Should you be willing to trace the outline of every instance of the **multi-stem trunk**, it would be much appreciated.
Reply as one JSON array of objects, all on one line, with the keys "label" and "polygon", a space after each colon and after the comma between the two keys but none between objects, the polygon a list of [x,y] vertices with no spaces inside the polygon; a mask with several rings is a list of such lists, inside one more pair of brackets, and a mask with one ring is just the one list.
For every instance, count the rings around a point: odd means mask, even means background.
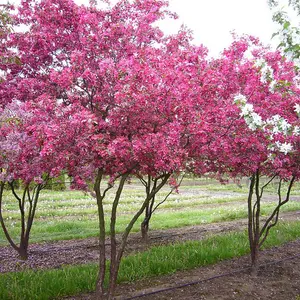
[{"label": "multi-stem trunk", "polygon": [[[155,194],[150,200],[148,204],[146,205],[145,210],[145,215],[144,219],[141,224],[141,231],[142,239],[144,242],[148,242],[148,239],[149,223],[153,213],[153,209],[155,201]],[[151,183],[152,179],[151,176],[148,176],[148,181],[147,181],[145,186],[146,188],[146,197],[148,198],[151,191]],[[158,179],[153,179],[153,185],[152,189],[155,189],[157,184]]]},{"label": "multi-stem trunk", "polygon": [[141,223],[141,233],[142,239],[146,244],[148,241],[149,224],[152,214],[150,210],[150,206],[154,201],[154,199],[153,198],[147,207],[146,207],[145,211],[145,215],[144,219]]},{"label": "multi-stem trunk", "polygon": [[[184,174],[180,179],[179,183],[176,187],[172,187],[168,194],[161,200],[155,206],[156,195],[153,196],[150,200],[145,209],[145,214],[144,219],[141,223],[141,232],[142,240],[147,243],[148,241],[149,224],[152,217],[157,208],[164,203],[173,192],[181,183],[184,177]],[[155,190],[159,181],[159,179],[163,179],[160,177],[156,178],[152,178],[149,174],[147,181],[142,178],[140,178],[140,180],[143,184],[145,186],[147,198],[149,195],[153,189]]]},{"label": "multi-stem trunk", "polygon": [[[278,221],[280,209],[284,204],[288,202],[290,198],[290,194],[293,184],[295,180],[295,176],[292,177],[289,183],[286,194],[285,200],[282,200],[282,178],[280,181],[277,194],[278,194],[278,204],[270,215],[263,224],[261,227],[261,202],[264,190],[274,179],[278,174],[273,175],[261,188],[260,185],[260,174],[258,169],[251,177],[248,198],[248,234],[250,249],[252,270],[253,274],[257,274],[258,265],[259,251],[262,245],[266,239],[269,233],[270,229],[276,225]],[[253,194],[255,194],[255,200],[253,205]]]},{"label": "multi-stem trunk", "polygon": [[149,202],[155,195],[166,183],[170,175],[163,175],[161,181],[156,188],[152,188],[149,194],[145,198],[140,208],[132,218],[123,233],[118,247],[116,236],[116,231],[117,209],[123,189],[125,183],[128,176],[128,174],[121,175],[116,193],[113,202],[110,221],[110,241],[111,245],[110,254],[110,258],[109,281],[107,290],[104,288],[105,268],[106,261],[105,250],[105,229],[103,205],[103,201],[106,192],[110,187],[105,190],[103,194],[101,192],[101,188],[100,188],[102,176],[101,172],[99,172],[94,186],[94,190],[96,193],[98,208],[100,231],[100,249],[99,270],[97,284],[96,295],[97,299],[113,299],[114,294],[116,287],[117,280],[120,264],[127,242],[128,236],[131,231],[133,226],[144,211]]},{"label": "multi-stem trunk", "polygon": [[[38,201],[40,192],[44,185],[40,184],[35,187],[32,192],[30,191],[29,184],[25,186],[21,197],[16,193],[13,183],[10,183],[9,185],[13,194],[18,202],[20,214],[20,220],[21,226],[20,239],[19,246],[13,241],[5,224],[2,213],[3,190],[4,190],[5,183],[1,183],[0,196],[0,220],[1,226],[6,237],[11,246],[17,251],[21,259],[26,260],[28,257],[28,249],[31,229],[33,224],[34,219]],[[26,201],[30,204],[26,214],[25,206]]]}]

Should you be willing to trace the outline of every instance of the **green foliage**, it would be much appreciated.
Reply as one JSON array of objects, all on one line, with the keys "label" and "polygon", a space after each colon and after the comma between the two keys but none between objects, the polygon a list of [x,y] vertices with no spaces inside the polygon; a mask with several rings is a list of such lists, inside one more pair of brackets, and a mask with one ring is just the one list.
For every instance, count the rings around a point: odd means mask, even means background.
[{"label": "green foliage", "polygon": [[[291,18],[287,12],[287,11],[280,10],[276,11],[273,15],[273,21],[278,24],[281,28],[277,32],[272,35],[272,38],[276,36],[279,37],[280,41],[278,48],[282,50],[288,58],[294,61],[297,70],[299,69],[300,49],[299,41],[300,35],[299,24],[299,20],[297,20],[298,23],[293,26],[291,20]],[[296,12],[298,17],[300,14],[300,5],[299,0],[289,0],[289,7]],[[279,2],[270,0],[269,4],[271,8],[279,8]]]},{"label": "green foliage", "polygon": [[1,5],[0,8],[0,38],[2,37],[5,32],[7,32],[11,31],[11,19],[7,11],[7,5]]},{"label": "green foliage", "polygon": [[56,191],[61,191],[66,189],[65,179],[65,175],[63,174],[62,173],[59,177],[55,178],[53,178],[49,179],[45,187],[45,189],[48,189]]}]

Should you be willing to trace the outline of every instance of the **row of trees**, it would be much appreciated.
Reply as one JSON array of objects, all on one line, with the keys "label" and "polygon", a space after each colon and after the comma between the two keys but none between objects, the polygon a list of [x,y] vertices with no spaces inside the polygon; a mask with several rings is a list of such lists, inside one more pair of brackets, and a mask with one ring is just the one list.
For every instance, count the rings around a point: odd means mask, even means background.
[{"label": "row of trees", "polygon": [[[279,51],[272,51],[252,37],[238,37],[218,58],[208,59],[206,47],[192,45],[190,32],[184,27],[175,35],[166,36],[154,23],[166,17],[177,17],[167,10],[167,1],[156,0],[130,1],[122,0],[110,8],[98,8],[92,4],[88,7],[76,5],[72,0],[23,0],[16,13],[11,10],[9,17],[11,24],[23,29],[1,35],[1,70],[3,79],[0,89],[0,221],[7,239],[23,258],[28,257],[28,243],[40,192],[50,180],[65,172],[73,179],[72,186],[78,189],[91,191],[97,201],[99,222],[99,273],[97,281],[97,294],[99,299],[112,299],[115,288],[120,263],[131,228],[145,210],[150,220],[154,205],[155,195],[168,183],[171,190],[178,186],[179,173],[190,172],[198,176],[209,174],[220,179],[248,176],[251,180],[248,200],[249,236],[253,267],[257,267],[257,253],[269,231],[277,223],[280,207],[289,200],[290,191],[294,182],[299,179],[300,109],[298,79],[293,63],[282,56]],[[118,207],[126,181],[135,176],[145,185],[145,196],[118,243],[115,231]],[[260,186],[261,176],[290,182],[284,197],[280,186],[278,192],[278,205],[264,225],[260,225],[260,204],[265,186]],[[6,227],[1,208],[3,192],[6,185],[18,201],[21,214],[21,239],[18,245],[12,240]],[[104,211],[103,203],[107,193],[116,186],[112,208],[108,213]],[[20,195],[13,185],[18,179],[23,182],[24,190]],[[110,256],[106,257],[106,231],[110,238]],[[109,287],[104,289],[104,276],[109,272]],[[105,216],[110,213],[109,225],[105,221]],[[16,63],[11,57],[18,57],[20,63]],[[105,270],[109,259],[109,270]]]}]

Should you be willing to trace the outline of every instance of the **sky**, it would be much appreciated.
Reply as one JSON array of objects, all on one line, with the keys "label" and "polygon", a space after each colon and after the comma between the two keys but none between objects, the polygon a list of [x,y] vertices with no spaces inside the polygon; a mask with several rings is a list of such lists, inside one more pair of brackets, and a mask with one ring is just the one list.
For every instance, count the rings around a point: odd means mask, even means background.
[{"label": "sky", "polygon": [[[211,51],[213,55],[217,54],[230,44],[232,40],[231,32],[234,31],[238,34],[250,34],[259,37],[265,44],[270,44],[272,35],[276,30],[276,26],[272,20],[272,14],[265,0],[180,0],[170,0],[170,8],[179,14],[180,19],[175,23],[178,23],[177,28],[181,22],[193,30],[196,44],[202,43]],[[163,27],[166,32],[170,31],[175,28],[168,22],[164,22]]]},{"label": "sky", "polygon": [[[269,8],[266,0],[169,0],[171,10],[179,15],[179,20],[165,20],[158,25],[167,33],[175,33],[179,29],[181,24],[185,25],[193,31],[194,35],[194,43],[198,45],[202,44],[209,49],[210,55],[214,56],[221,52],[224,48],[228,46],[232,40],[231,32],[234,31],[238,34],[250,34],[259,38],[265,44],[271,44],[274,48],[278,43],[270,38],[276,30],[276,25],[272,20],[272,13]],[[89,0],[74,0],[79,4],[87,4]],[[11,3],[18,4],[20,0],[10,0]],[[6,3],[6,0],[0,0],[0,3]],[[119,0],[112,0],[113,3]]]}]

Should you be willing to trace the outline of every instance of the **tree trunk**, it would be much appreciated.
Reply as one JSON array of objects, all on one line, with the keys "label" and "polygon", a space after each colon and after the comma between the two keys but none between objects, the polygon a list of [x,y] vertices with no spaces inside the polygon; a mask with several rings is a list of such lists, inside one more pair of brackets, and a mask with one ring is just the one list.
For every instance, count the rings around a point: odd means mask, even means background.
[{"label": "tree trunk", "polygon": [[23,240],[20,244],[18,251],[18,252],[20,259],[25,260],[29,259],[28,258],[28,243],[29,245],[28,241],[24,240]]},{"label": "tree trunk", "polygon": [[104,287],[104,283],[106,268],[106,264],[105,241],[105,223],[104,216],[103,199],[105,195],[101,194],[101,187],[100,187],[103,174],[99,169],[94,186],[94,190],[96,194],[97,205],[98,209],[99,225],[99,268],[96,286],[96,299],[102,300],[106,299],[105,291]]},{"label": "tree trunk", "polygon": [[148,239],[149,235],[148,237],[149,225],[149,221],[146,216],[144,220],[141,224],[141,232],[142,240],[146,243],[148,243]]},{"label": "tree trunk", "polygon": [[248,236],[250,249],[251,259],[252,273],[256,273],[257,262],[258,248],[256,229],[256,223],[257,225],[256,219],[257,215],[255,213],[255,206],[256,204],[253,205],[252,203],[254,190],[256,182],[256,174],[251,175],[250,183],[248,197]]},{"label": "tree trunk", "polygon": [[[279,182],[278,189],[278,203],[277,205],[271,214],[263,224],[261,227],[261,202],[264,190],[277,176],[275,173],[261,188],[260,185],[260,178],[259,169],[251,176],[248,197],[248,234],[250,249],[251,258],[252,274],[257,276],[258,267],[259,251],[261,247],[265,241],[272,227],[273,227],[277,224],[279,217],[280,208],[289,201],[291,191],[296,177],[294,174],[291,178],[287,189],[285,199],[282,199],[282,192],[281,187],[283,179],[281,178]],[[255,189],[255,200],[254,205],[252,202],[254,191]]]},{"label": "tree trunk", "polygon": [[112,299],[115,290],[118,273],[120,263],[120,259],[118,257],[117,252],[117,247],[116,230],[117,210],[121,195],[126,181],[128,176],[128,174],[123,174],[120,180],[118,188],[116,192],[112,207],[110,223],[110,239],[111,243],[110,260],[110,273],[108,293],[108,299]]},{"label": "tree trunk", "polygon": [[[97,298],[100,299],[107,299],[112,300],[116,288],[117,278],[119,270],[120,264],[127,242],[128,237],[131,231],[133,226],[145,210],[151,199],[153,199],[155,195],[166,183],[170,176],[170,174],[166,174],[158,186],[152,187],[151,191],[146,197],[143,204],[139,210],[133,217],[127,226],[123,233],[122,238],[119,249],[116,256],[113,257],[113,265],[111,260],[110,275],[109,286],[108,291],[107,298]],[[114,206],[116,209],[119,197],[117,195],[115,199],[117,202],[114,202],[112,211],[115,211]],[[119,186],[121,194],[123,186],[122,182]],[[116,219],[113,217],[111,221],[115,222]],[[114,230],[110,233],[114,235]],[[116,254],[114,250],[113,255]],[[111,226],[112,230],[114,226]]]},{"label": "tree trunk", "polygon": [[[148,237],[150,219],[151,219],[154,209],[155,199],[155,195],[153,195],[153,196],[150,200],[145,209],[145,215],[144,219],[141,224],[141,234],[143,242],[148,243],[148,241],[149,235]],[[146,186],[146,195],[148,199],[151,192],[151,190],[155,190],[157,186],[158,179],[154,179],[152,189],[151,187],[151,183],[152,179],[150,175],[148,178],[148,182]]]},{"label": "tree trunk", "polygon": [[146,243],[148,243],[148,238],[149,238],[148,234],[149,230],[149,223],[152,215],[152,211],[154,203],[154,196],[151,200],[150,204],[149,202],[145,209],[145,215],[144,219],[141,224],[141,231],[142,241]]},{"label": "tree trunk", "polygon": [[[23,193],[21,198],[18,194],[15,189],[15,182],[6,183],[10,186],[12,193],[17,200],[19,205],[21,229],[20,236],[20,241],[19,246],[13,241],[6,227],[2,214],[2,208],[3,192],[5,184],[3,181],[0,185],[0,224],[3,230],[5,236],[10,244],[17,252],[22,260],[28,260],[28,250],[29,244],[30,234],[34,219],[36,211],[40,193],[46,184],[49,178],[45,179],[45,183],[36,185],[31,191],[29,184],[25,185]],[[26,213],[25,207],[26,202],[30,205]]]},{"label": "tree trunk", "polygon": [[255,242],[252,249],[251,250],[251,273],[253,276],[257,276],[258,275],[259,259],[259,241]]},{"label": "tree trunk", "polygon": [[112,300],[114,297],[114,293],[116,288],[117,280],[118,275],[119,267],[120,262],[116,262],[111,270],[110,275],[110,283],[109,283],[107,299],[110,300]]}]

